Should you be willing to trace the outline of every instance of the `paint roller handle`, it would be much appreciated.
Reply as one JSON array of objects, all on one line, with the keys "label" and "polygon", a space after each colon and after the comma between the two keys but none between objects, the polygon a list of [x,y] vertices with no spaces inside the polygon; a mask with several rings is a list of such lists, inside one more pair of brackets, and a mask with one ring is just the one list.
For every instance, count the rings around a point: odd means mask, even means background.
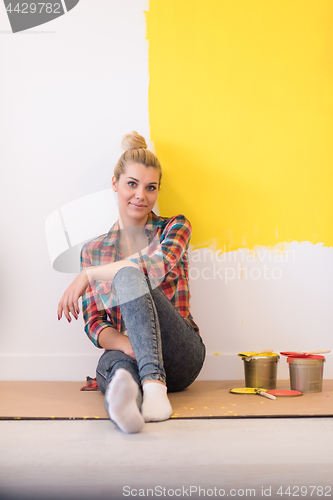
[{"label": "paint roller handle", "polygon": [[274,395],[268,394],[264,391],[259,391],[261,390],[257,391],[258,394],[265,397],[269,399],[276,400],[276,397]]}]

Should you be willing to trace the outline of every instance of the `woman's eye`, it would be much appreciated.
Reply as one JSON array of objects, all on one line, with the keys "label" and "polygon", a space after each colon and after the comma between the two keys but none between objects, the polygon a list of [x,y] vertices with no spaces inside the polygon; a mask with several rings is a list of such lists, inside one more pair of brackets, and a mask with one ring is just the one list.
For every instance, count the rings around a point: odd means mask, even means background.
[{"label": "woman's eye", "polygon": [[[128,184],[131,187],[136,187],[136,183],[133,181],[129,181]],[[149,191],[153,191],[157,189],[156,188],[155,186],[149,186],[147,187]]]}]

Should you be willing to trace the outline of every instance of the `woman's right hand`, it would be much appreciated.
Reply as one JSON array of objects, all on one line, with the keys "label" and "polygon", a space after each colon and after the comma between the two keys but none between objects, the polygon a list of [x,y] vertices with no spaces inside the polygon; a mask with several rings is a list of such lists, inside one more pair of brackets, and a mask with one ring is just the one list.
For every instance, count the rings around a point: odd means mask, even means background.
[{"label": "woman's right hand", "polygon": [[123,352],[132,358],[135,359],[135,355],[132,348],[131,344],[127,335],[127,330],[124,331],[126,332],[122,332],[123,337],[125,337],[122,340],[124,344],[124,348],[122,350]]},{"label": "woman's right hand", "polygon": [[101,331],[98,338],[98,342],[101,347],[108,350],[118,350],[123,352],[134,359],[136,359],[131,345],[128,337],[122,333],[118,332],[115,328],[111,327],[107,327]]},{"label": "woman's right hand", "polygon": [[134,360],[136,359],[132,347],[129,342],[129,345],[124,348],[123,352],[134,359]]}]

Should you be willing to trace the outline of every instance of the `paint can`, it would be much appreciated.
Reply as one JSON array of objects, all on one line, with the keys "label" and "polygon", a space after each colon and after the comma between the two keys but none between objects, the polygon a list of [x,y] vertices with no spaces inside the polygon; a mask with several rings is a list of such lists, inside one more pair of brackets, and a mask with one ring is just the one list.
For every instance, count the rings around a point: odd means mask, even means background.
[{"label": "paint can", "polygon": [[276,353],[270,353],[270,355],[262,355],[246,357],[242,358],[244,362],[245,382],[246,387],[258,387],[270,390],[276,388],[277,374],[277,366],[280,356]]},{"label": "paint can", "polygon": [[309,392],[313,393],[318,392],[322,392],[323,368],[326,360],[324,356],[308,356],[304,357],[288,357],[287,362],[289,363],[290,379],[290,384],[291,390],[297,390],[304,393]]}]

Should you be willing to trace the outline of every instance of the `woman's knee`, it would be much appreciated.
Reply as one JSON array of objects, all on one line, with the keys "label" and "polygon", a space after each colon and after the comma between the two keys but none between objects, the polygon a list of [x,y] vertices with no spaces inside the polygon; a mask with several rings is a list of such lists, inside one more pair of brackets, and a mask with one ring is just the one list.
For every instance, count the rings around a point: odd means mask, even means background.
[{"label": "woman's knee", "polygon": [[142,278],[140,277],[144,276],[142,272],[139,268],[132,266],[125,266],[121,268],[115,273],[113,280],[113,283],[122,282],[125,280],[127,281],[131,281],[137,277]]},{"label": "woman's knee", "polygon": [[126,266],[118,270],[113,279],[113,285],[119,300],[120,300],[120,303],[125,303],[138,298],[150,292],[147,284],[145,275],[137,268],[130,266]]}]

